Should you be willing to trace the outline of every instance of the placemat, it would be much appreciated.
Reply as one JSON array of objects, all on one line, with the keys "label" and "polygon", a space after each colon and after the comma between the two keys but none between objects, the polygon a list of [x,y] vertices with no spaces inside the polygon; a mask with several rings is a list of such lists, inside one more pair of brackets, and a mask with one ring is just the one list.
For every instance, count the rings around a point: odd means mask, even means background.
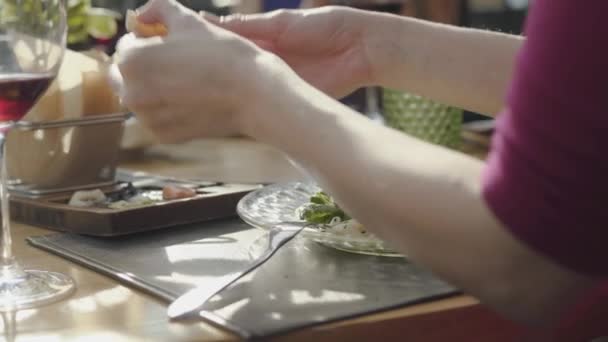
[{"label": "placemat", "polygon": [[[308,326],[349,318],[447,296],[458,292],[451,286],[443,282],[427,271],[404,259],[356,255],[327,248],[299,236],[286,245],[258,270],[243,278],[207,303],[203,317],[246,338],[260,338],[283,333]],[[237,219],[228,219],[118,238],[97,238],[64,233],[27,238],[31,244],[77,262],[169,301],[208,279],[229,274],[255,256],[264,240],[264,232],[249,226]]]}]

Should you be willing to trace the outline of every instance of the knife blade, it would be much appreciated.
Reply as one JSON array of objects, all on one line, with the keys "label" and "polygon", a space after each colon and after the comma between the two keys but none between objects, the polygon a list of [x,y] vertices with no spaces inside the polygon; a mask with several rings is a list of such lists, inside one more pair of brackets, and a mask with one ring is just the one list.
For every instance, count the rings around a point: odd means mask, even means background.
[{"label": "knife blade", "polygon": [[230,274],[226,276],[209,281],[187,292],[179,297],[169,305],[167,313],[171,320],[179,320],[191,318],[199,314],[203,306],[212,298],[219,293],[233,284],[244,276],[255,270],[273,256],[279,249],[302,231],[307,226],[303,223],[298,222],[296,223],[282,223],[269,230],[268,235],[268,244],[265,251],[258,257],[253,260],[241,270]]}]

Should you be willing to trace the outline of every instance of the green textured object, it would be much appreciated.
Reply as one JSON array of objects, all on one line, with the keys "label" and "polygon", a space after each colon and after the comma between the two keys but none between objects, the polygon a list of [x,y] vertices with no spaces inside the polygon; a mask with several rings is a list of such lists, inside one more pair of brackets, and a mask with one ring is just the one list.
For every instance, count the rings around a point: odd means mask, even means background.
[{"label": "green textured object", "polygon": [[[77,44],[87,42],[91,36],[98,38],[108,39],[114,36],[117,32],[116,21],[121,15],[108,10],[91,7],[91,0],[52,0],[55,1],[64,1],[67,5],[67,22],[68,26],[67,39],[68,44]],[[43,5],[44,1],[38,0],[5,0],[0,5],[0,23],[4,23],[11,20],[12,17],[21,17],[20,23],[26,23],[23,25],[31,31],[37,27],[23,20],[23,17],[31,17],[34,22],[45,23],[38,18],[44,15],[50,20],[58,20],[60,14],[49,12],[43,9]],[[46,29],[43,25],[39,30],[44,30]]]},{"label": "green textured object", "polygon": [[455,149],[460,148],[463,110],[445,105],[419,96],[388,89],[383,89],[383,108],[385,121],[387,125],[423,140],[440,145]]},{"label": "green textured object", "polygon": [[91,7],[90,0],[69,0],[67,9],[68,19],[68,44],[77,44],[88,40],[88,19],[87,10]]},{"label": "green textured object", "polygon": [[48,31],[49,27],[56,25],[59,20],[61,20],[60,13],[60,7],[58,3],[63,0],[49,0],[54,4],[48,4],[48,6],[43,6],[43,1],[21,0],[5,0],[0,3],[0,26],[13,29],[21,33],[37,35]]}]

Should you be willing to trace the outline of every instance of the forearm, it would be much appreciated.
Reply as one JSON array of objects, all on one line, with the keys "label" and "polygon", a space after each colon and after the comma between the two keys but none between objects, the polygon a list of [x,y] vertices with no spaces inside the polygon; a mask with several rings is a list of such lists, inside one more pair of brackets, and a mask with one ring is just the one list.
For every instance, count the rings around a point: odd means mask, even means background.
[{"label": "forearm", "polygon": [[[372,231],[449,281],[497,308],[516,317],[531,320],[556,311],[581,285],[581,279],[529,251],[507,233],[493,217],[486,207],[480,195],[479,181],[482,162],[443,148],[427,144],[392,130],[374,124],[311,88],[295,82],[277,108],[277,113],[290,113],[270,122],[259,120],[249,126],[250,134],[281,148],[313,174],[322,187],[331,193],[344,208]],[[555,283],[561,285],[552,287],[546,285]]]},{"label": "forearm", "polygon": [[402,17],[382,15],[376,19],[377,23],[366,38],[366,49],[373,71],[373,83],[414,93],[431,98],[443,103],[489,115],[495,115],[503,106],[508,85],[513,68],[516,54],[524,41],[522,37],[487,31],[461,28]]}]

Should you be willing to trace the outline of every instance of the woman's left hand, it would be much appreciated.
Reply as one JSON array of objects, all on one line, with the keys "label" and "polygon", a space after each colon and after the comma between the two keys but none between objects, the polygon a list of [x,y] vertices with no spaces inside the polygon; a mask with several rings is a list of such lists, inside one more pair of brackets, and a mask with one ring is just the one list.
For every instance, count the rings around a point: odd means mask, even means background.
[{"label": "woman's left hand", "polygon": [[281,90],[286,88],[283,81],[296,77],[289,67],[273,54],[266,52],[247,40],[207,22],[196,13],[171,0],[151,0],[139,13],[138,20],[147,23],[162,23],[168,28],[168,35],[164,37],[138,38],[131,34],[124,37],[118,45],[115,71],[119,71],[121,80],[120,89],[121,101],[164,143],[176,143],[202,137],[248,134],[241,124],[245,115],[269,115],[274,101],[281,97]]}]

